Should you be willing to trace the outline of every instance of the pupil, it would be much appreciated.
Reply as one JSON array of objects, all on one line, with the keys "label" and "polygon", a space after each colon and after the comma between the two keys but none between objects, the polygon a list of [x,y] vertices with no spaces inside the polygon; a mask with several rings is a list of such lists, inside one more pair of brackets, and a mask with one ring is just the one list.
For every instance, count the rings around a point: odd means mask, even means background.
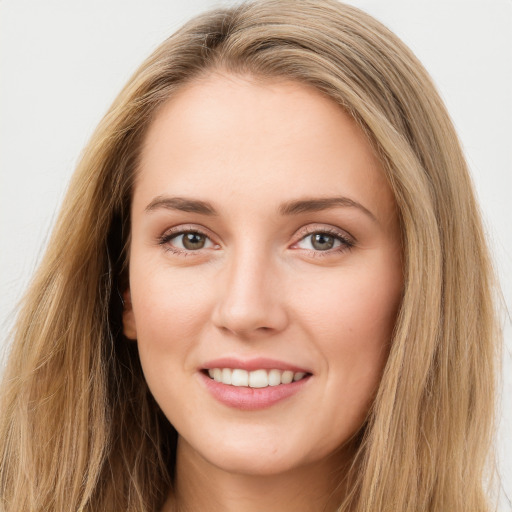
[{"label": "pupil", "polygon": [[187,249],[200,249],[204,246],[205,242],[205,237],[198,233],[188,233],[183,236],[183,246]]},{"label": "pupil", "polygon": [[332,248],[334,244],[334,237],[323,233],[313,235],[312,244],[315,249],[322,250],[327,250]]}]

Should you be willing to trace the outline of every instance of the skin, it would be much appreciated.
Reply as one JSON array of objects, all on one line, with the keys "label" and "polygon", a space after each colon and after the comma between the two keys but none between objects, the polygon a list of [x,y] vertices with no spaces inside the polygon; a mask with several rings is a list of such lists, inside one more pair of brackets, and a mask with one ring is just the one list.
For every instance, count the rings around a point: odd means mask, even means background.
[{"label": "skin", "polygon": [[[236,511],[286,510],[302,511],[335,510],[344,490],[335,491],[340,469],[353,457],[347,441],[360,429],[379,383],[387,355],[403,287],[399,228],[394,199],[374,151],[360,128],[340,107],[312,87],[286,80],[265,81],[215,71],[178,91],[158,112],[145,138],[133,196],[129,278],[123,322],[126,337],[137,340],[144,373],[154,397],[179,434],[175,494],[163,508],[169,511],[173,499],[184,510]],[[308,369],[312,376],[298,393],[264,410],[244,411],[218,402],[205,388],[201,371],[206,361],[221,357],[255,358],[267,357]],[[346,203],[322,209],[283,215],[279,206],[291,201],[343,196],[362,206]],[[207,200],[218,214],[208,215],[161,206],[163,196]],[[203,247],[185,248],[180,231],[201,231]],[[313,234],[326,233],[332,248],[314,243]]]}]

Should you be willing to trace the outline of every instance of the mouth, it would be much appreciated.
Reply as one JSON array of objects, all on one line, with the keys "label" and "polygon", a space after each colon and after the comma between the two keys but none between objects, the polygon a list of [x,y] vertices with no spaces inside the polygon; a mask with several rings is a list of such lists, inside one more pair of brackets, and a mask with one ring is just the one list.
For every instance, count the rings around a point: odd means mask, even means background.
[{"label": "mouth", "polygon": [[295,372],[291,370],[269,369],[258,369],[251,371],[239,368],[218,368],[203,369],[203,373],[213,380],[219,383],[235,387],[247,387],[257,389],[272,387],[289,384],[303,380],[312,375],[307,372]]},{"label": "mouth", "polygon": [[272,359],[260,358],[243,361],[232,358],[222,358],[205,364],[199,373],[206,389],[212,397],[225,406],[243,411],[252,411],[266,409],[295,395],[308,387],[313,375],[307,369]]}]

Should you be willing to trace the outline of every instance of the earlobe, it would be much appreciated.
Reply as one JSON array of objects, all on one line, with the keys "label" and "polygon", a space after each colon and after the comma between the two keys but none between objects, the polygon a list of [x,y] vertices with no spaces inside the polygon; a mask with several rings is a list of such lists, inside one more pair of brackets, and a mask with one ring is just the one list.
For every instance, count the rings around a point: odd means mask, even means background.
[{"label": "earlobe", "polygon": [[137,338],[136,324],[132,306],[130,289],[128,287],[123,293],[123,312],[122,316],[123,328],[123,333],[125,337],[131,340],[136,340]]}]

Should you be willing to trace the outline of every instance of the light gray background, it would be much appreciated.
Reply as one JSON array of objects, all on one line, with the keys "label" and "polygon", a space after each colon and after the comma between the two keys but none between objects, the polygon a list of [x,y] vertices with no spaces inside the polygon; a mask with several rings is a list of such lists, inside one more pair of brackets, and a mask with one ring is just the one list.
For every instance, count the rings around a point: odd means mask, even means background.
[{"label": "light gray background", "polygon": [[[81,150],[109,105],[140,62],[162,41],[191,16],[216,4],[210,0],[0,0],[0,346],[6,346],[6,333],[12,322],[14,309],[41,255],[69,179]],[[414,51],[434,78],[458,130],[472,171],[501,281],[505,303],[512,309],[512,128],[512,0],[351,0],[352,4],[369,12],[395,31]],[[507,342],[504,360],[504,396],[498,448],[503,485],[508,498],[502,496],[500,510],[508,510],[512,491],[512,341],[509,315],[503,313]]]}]

